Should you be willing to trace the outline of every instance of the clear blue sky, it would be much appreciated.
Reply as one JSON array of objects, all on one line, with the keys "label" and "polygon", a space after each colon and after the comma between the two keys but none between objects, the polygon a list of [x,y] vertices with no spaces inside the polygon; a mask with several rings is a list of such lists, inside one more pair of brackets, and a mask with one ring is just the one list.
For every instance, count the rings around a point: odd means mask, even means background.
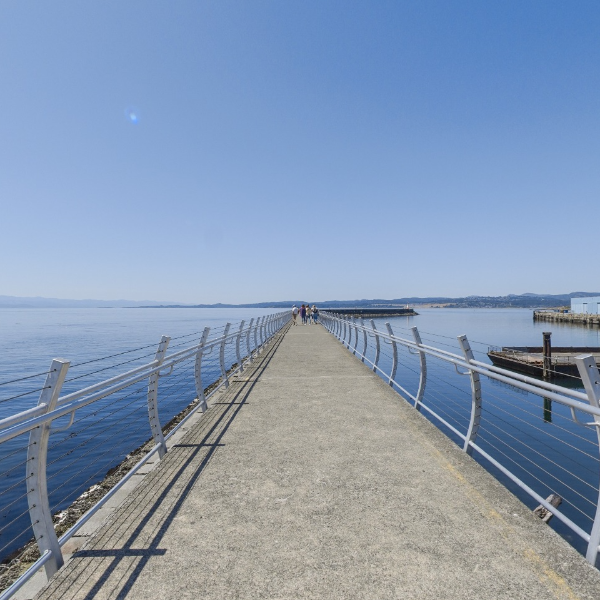
[{"label": "clear blue sky", "polygon": [[383,297],[589,291],[600,289],[597,264],[600,169],[600,1],[382,1],[160,1],[44,2],[5,0],[0,5],[0,294],[72,298],[173,300],[184,302],[243,302],[305,298],[317,300]]}]

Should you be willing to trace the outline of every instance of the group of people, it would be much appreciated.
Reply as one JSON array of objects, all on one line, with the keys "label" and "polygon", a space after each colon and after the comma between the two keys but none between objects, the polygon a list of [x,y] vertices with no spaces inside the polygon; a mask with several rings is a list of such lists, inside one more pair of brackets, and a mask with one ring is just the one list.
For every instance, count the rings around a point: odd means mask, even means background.
[{"label": "group of people", "polygon": [[312,309],[309,304],[302,304],[300,308],[293,304],[292,311],[292,325],[297,325],[298,315],[300,315],[303,325],[310,324],[314,324],[318,323],[319,310],[313,303]]}]

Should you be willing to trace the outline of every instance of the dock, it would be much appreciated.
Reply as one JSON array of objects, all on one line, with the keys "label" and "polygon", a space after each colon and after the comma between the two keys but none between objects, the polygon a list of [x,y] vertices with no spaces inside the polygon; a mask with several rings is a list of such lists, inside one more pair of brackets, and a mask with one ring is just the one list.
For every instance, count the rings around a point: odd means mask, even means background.
[{"label": "dock", "polygon": [[533,312],[533,321],[539,321],[569,324],[589,326],[600,326],[600,315],[596,314],[575,313],[546,310],[537,310]]},{"label": "dock", "polygon": [[232,380],[228,390],[215,394],[207,412],[187,429],[162,459],[150,466],[137,486],[96,531],[85,531],[75,542],[68,562],[35,597],[39,600],[130,599],[134,600],[241,599],[511,599],[597,599],[600,589],[600,573],[519,500],[349,352],[321,326],[285,327],[250,366]]}]

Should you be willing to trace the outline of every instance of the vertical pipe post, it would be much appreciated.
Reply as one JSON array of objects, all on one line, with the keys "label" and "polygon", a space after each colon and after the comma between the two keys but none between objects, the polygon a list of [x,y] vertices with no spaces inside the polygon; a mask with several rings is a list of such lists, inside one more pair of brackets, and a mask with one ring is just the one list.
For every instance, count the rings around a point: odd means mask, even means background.
[{"label": "vertical pipe post", "polygon": [[366,352],[367,348],[367,334],[366,329],[364,326],[364,322],[362,318],[360,318],[360,324],[362,328],[363,332],[363,345],[361,361],[364,363],[365,361]]},{"label": "vertical pipe post", "polygon": [[250,338],[250,336],[254,321],[254,318],[251,318],[246,336],[247,358],[251,359]]},{"label": "vertical pipe post", "polygon": [[[51,557],[45,565],[46,578],[50,579],[64,564],[62,553],[54,528],[48,495],[47,480],[47,454],[51,423],[45,423],[30,431],[26,470],[27,498],[34,535],[41,555],[47,551],[51,551]],[[52,362],[38,401],[38,406],[46,406],[46,413],[54,410],[70,364],[67,360],[55,358]]]},{"label": "vertical pipe post", "polygon": [[[425,351],[419,350],[420,362],[420,371],[419,386],[415,401],[415,407],[419,412],[421,409],[421,405],[425,391],[427,379],[427,364]],[[414,325],[411,329],[415,343],[419,346],[421,346],[422,342],[418,328]]]},{"label": "vertical pipe post", "polygon": [[210,331],[210,327],[205,327],[203,331],[198,349],[196,353],[195,366],[195,383],[196,391],[201,412],[204,413],[208,409],[201,377],[201,366],[204,347]]},{"label": "vertical pipe post", "polygon": [[[158,452],[160,460],[166,453],[167,449],[158,413],[158,385],[160,376],[158,370],[149,376],[149,381],[147,397],[147,405],[151,432],[156,445],[160,445]],[[169,336],[162,336],[155,357],[156,366],[160,366],[163,363],[170,340]]]},{"label": "vertical pipe post", "polygon": [[225,327],[221,344],[220,349],[220,365],[222,377],[225,382],[225,388],[229,388],[229,382],[226,369],[225,362],[225,349],[226,339],[228,335],[231,323],[227,323]]},{"label": "vertical pipe post", "polygon": [[342,340],[342,344],[346,345],[346,321],[345,318],[342,322],[343,330],[342,337],[341,342]]},{"label": "vertical pipe post", "polygon": [[[463,449],[467,454],[472,455],[472,450],[470,443],[475,441],[480,426],[482,407],[482,399],[480,375],[469,368],[469,373],[471,382],[472,400],[472,405],[469,425]],[[467,363],[475,359],[466,335],[462,335],[457,337]]]},{"label": "vertical pipe post", "polygon": [[242,332],[245,322],[246,321],[242,320],[239,328],[238,335],[236,339],[236,356],[239,370],[243,373],[243,362],[241,357],[240,348],[240,343],[242,335]]},{"label": "vertical pipe post", "polygon": [[370,321],[375,336],[376,346],[376,351],[374,363],[373,367],[373,371],[376,372],[380,356],[380,340],[378,331],[376,328],[375,323],[372,318]]},{"label": "vertical pipe post", "polygon": [[[393,353],[393,358],[392,367],[389,378],[388,383],[391,386],[393,386],[393,381],[395,380],[396,372],[398,364],[398,354],[396,341],[392,338],[391,342]],[[392,328],[389,322],[385,323],[388,332],[390,336],[394,336]]]},{"label": "vertical pipe post", "polygon": [[[575,358],[575,359],[590,405],[596,408],[600,408],[600,375],[593,355],[583,355]],[[600,540],[600,495],[596,505],[596,510],[586,554],[586,560],[593,566],[595,566],[599,550]],[[600,417],[594,415],[595,427],[600,446]]]},{"label": "vertical pipe post", "polygon": [[552,356],[551,345],[551,332],[543,332],[543,378],[546,379],[550,378],[552,369],[551,354]]}]

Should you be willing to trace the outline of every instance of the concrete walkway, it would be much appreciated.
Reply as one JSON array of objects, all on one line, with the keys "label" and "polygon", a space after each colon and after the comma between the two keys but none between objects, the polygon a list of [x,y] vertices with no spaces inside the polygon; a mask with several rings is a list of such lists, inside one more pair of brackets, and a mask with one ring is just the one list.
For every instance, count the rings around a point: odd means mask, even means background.
[{"label": "concrete walkway", "polygon": [[44,599],[130,598],[143,600],[340,598],[405,599],[593,599],[600,597],[600,574],[490,476],[349,353],[320,326],[296,326],[278,340],[219,398],[203,418],[144,480],[106,525],[37,596]]}]

